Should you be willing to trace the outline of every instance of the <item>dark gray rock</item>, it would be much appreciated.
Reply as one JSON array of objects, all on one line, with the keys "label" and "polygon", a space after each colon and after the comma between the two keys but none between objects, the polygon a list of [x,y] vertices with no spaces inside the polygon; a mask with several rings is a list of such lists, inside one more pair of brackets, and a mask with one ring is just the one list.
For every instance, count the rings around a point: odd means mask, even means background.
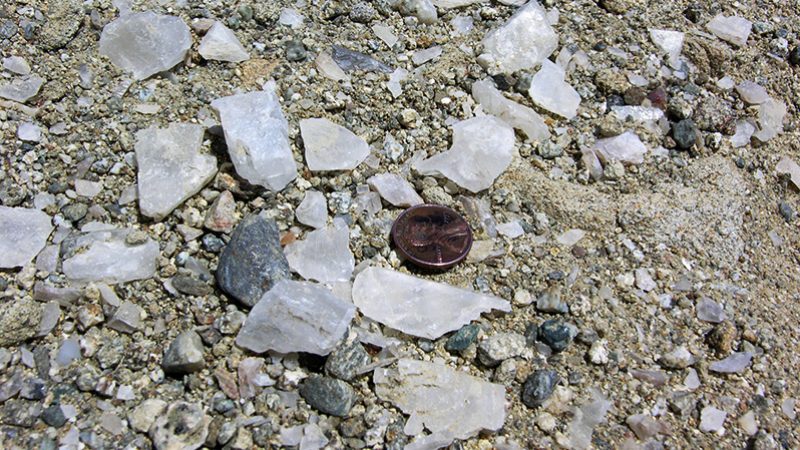
[{"label": "dark gray rock", "polygon": [[557,372],[550,370],[535,370],[525,381],[522,390],[522,401],[527,407],[534,408],[541,406],[552,394],[559,380]]},{"label": "dark gray rock", "polygon": [[88,206],[83,203],[70,203],[62,208],[61,211],[65,218],[73,222],[76,222],[84,218],[88,212]]},{"label": "dark gray rock", "polygon": [[285,51],[287,60],[292,62],[296,62],[305,60],[307,56],[307,52],[305,46],[301,41],[296,40],[288,41],[285,47]]},{"label": "dark gray rock", "polygon": [[794,210],[791,205],[786,202],[782,201],[778,204],[779,208],[779,211],[781,215],[787,223],[791,223],[795,219],[796,215]]},{"label": "dark gray rock", "polygon": [[174,339],[165,353],[162,363],[162,367],[165,373],[180,375],[194,372],[200,370],[204,367],[205,363],[203,355],[203,344],[201,338],[196,332],[189,330],[180,334]]},{"label": "dark gray rock", "polygon": [[8,425],[18,427],[30,428],[34,426],[37,420],[42,414],[42,406],[40,402],[30,401],[17,399],[13,399],[6,402],[0,410],[0,424]]},{"label": "dark gray rock", "polygon": [[209,295],[213,290],[211,286],[204,282],[187,275],[176,275],[172,280],[172,284],[174,288],[183,294],[200,297]]},{"label": "dark gray rock", "polygon": [[29,378],[23,382],[20,392],[20,397],[30,400],[41,400],[45,397],[47,390],[44,380],[37,378]]},{"label": "dark gray rock", "polygon": [[317,375],[313,375],[305,380],[300,388],[299,393],[309,405],[323,413],[336,416],[343,417],[348,414],[356,400],[356,394],[353,388],[346,382],[332,378]]},{"label": "dark gray rock", "polygon": [[459,352],[464,350],[470,346],[476,339],[480,330],[478,325],[474,324],[468,324],[459,329],[458,331],[448,338],[445,345],[445,349],[450,352]]},{"label": "dark gray rock", "polygon": [[673,124],[672,127],[672,136],[679,148],[684,150],[689,149],[694,145],[697,137],[697,129],[694,123],[691,119],[685,119]]},{"label": "dark gray rock", "polygon": [[289,267],[280,244],[280,237],[277,225],[273,220],[267,220],[257,215],[250,215],[243,220],[233,232],[230,242],[221,254],[216,274],[218,284],[224,291],[246,306],[253,307],[261,298],[276,282],[289,276]]},{"label": "dark gray rock", "polygon": [[42,419],[47,425],[52,426],[56,428],[60,428],[65,424],[67,420],[63,412],[63,411],[58,403],[53,403],[43,411],[42,415]]},{"label": "dark gray rock", "polygon": [[789,54],[788,59],[790,63],[791,64],[795,66],[800,66],[800,46],[796,46]]},{"label": "dark gray rock", "polygon": [[540,326],[538,331],[539,339],[550,347],[555,352],[560,352],[566,349],[571,342],[573,337],[570,328],[563,323],[557,320],[547,320]]},{"label": "dark gray rock", "polygon": [[353,51],[337,45],[332,46],[332,57],[339,67],[346,72],[357,70],[388,73],[392,73],[393,69],[387,65],[374,59],[369,56],[359,52]]},{"label": "dark gray rock", "polygon": [[359,2],[354,5],[351,9],[349,15],[350,20],[354,22],[361,23],[365,24],[371,22],[377,14],[374,8],[369,3],[365,2]]},{"label": "dark gray rock", "polygon": [[325,370],[330,375],[343,380],[348,381],[357,376],[359,370],[371,362],[371,358],[360,342],[355,341],[350,344],[343,344],[338,347],[329,355],[325,364]]},{"label": "dark gray rock", "polygon": [[24,184],[18,183],[10,178],[6,178],[0,182],[0,204],[11,207],[20,205],[26,198],[28,194]]}]

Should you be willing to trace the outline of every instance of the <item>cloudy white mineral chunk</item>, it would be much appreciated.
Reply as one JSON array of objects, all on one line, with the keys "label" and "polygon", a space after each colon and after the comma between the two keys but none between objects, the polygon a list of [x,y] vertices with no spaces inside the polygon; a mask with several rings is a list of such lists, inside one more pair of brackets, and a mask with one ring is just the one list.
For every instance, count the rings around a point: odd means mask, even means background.
[{"label": "cloudy white mineral chunk", "polygon": [[423,64],[440,56],[443,50],[441,46],[434,46],[429,48],[420,50],[414,52],[411,57],[412,61],[415,65],[419,65]]},{"label": "cloudy white mineral chunk", "polygon": [[783,120],[787,112],[787,106],[782,102],[771,98],[759,105],[759,109],[757,121],[759,128],[753,136],[761,142],[767,142],[783,132]]},{"label": "cloudy white mineral chunk", "polygon": [[551,112],[567,119],[571,119],[577,115],[577,110],[581,100],[580,96],[574,88],[564,81],[565,73],[562,68],[548,60],[543,61],[541,69],[532,77],[530,88],[528,92],[532,100],[539,106]]},{"label": "cloudy white mineral chunk", "polygon": [[217,161],[214,156],[201,153],[204,128],[199,125],[184,123],[172,123],[166,128],[150,127],[136,133],[135,151],[138,170],[138,195],[140,209],[143,215],[159,220],[164,218],[187,199],[201,190],[213,177],[217,170]]},{"label": "cloudy white mineral chunk", "polygon": [[155,274],[156,260],[159,254],[159,245],[148,237],[139,242],[128,243],[128,238],[134,229],[98,231],[73,235],[62,241],[62,254],[64,258],[62,269],[68,279],[79,282],[96,282],[101,281],[112,284],[150,278]]},{"label": "cloudy white mineral chunk", "polygon": [[753,356],[752,353],[746,352],[736,352],[724,359],[714,362],[709,365],[709,370],[720,373],[740,373],[750,365]]},{"label": "cloudy white mineral chunk", "polygon": [[715,323],[719,323],[725,320],[727,317],[721,305],[708,298],[702,298],[697,302],[696,309],[696,314],[698,319],[706,322]]},{"label": "cloudy white mineral chunk", "polygon": [[643,163],[647,149],[636,134],[630,131],[614,137],[597,140],[594,149],[598,155],[604,162],[619,161],[626,163],[637,164]]},{"label": "cloudy white mineral chunk", "polygon": [[702,432],[717,432],[722,429],[727,413],[712,406],[707,406],[701,410],[701,421],[699,427]]},{"label": "cloudy white mineral chunk", "polygon": [[323,193],[313,190],[309,190],[300,204],[295,211],[296,218],[301,223],[316,228],[321,228],[325,226],[327,222],[327,202]]},{"label": "cloudy white mineral chunk", "polygon": [[745,146],[749,144],[753,135],[756,130],[755,124],[750,120],[739,120],[736,124],[735,134],[730,138],[731,144],[734,148],[737,148]]},{"label": "cloudy white mineral chunk", "polygon": [[556,240],[559,244],[566,246],[572,246],[578,243],[586,234],[586,232],[580,229],[571,229],[566,231],[562,234],[557,237]]},{"label": "cloudy white mineral chunk", "polygon": [[146,11],[122,16],[106,25],[103,29],[99,44],[100,54],[106,56],[116,65],[132,73],[135,79],[141,80],[160,72],[168,70],[183,61],[192,43],[190,30],[180,17],[157,14],[151,11]]},{"label": "cloudy white mineral chunk", "polygon": [[442,175],[461,187],[476,193],[490,187],[496,178],[505,171],[511,162],[514,151],[515,138],[513,129],[502,120],[491,116],[483,116],[462,121],[453,125],[453,143],[450,149],[417,163],[414,167],[422,175]]},{"label": "cloudy white mineral chunk", "polygon": [[614,405],[597,390],[592,393],[592,400],[579,407],[574,409],[574,416],[568,427],[567,432],[570,448],[575,449],[582,449],[589,448],[594,428],[599,424],[605,421],[605,416],[611,408]]},{"label": "cloudy white mineral chunk", "polygon": [[334,81],[338,81],[349,80],[350,77],[345,72],[333,59],[329,52],[320,52],[315,61],[316,66],[324,76]]},{"label": "cloudy white mineral chunk", "polygon": [[510,303],[500,298],[483,294],[445,284],[431,281],[383,268],[370,267],[358,274],[353,285],[353,300],[364,315],[376,321],[410,335],[432,339],[436,339],[449,331],[453,331],[479,317],[481,313],[495,309],[503,311],[510,311]]},{"label": "cloudy white mineral chunk", "polygon": [[549,23],[546,12],[539,2],[533,1],[522,7],[502,26],[488,33],[483,40],[484,51],[490,56],[496,68],[501,72],[508,73],[531,68],[547,59],[555,50],[558,44],[558,37]]},{"label": "cloudy white mineral chunk", "polygon": [[388,173],[384,173],[374,175],[367,180],[368,185],[379,193],[382,198],[394,206],[404,207],[408,207],[423,203],[422,198],[418,195],[413,186],[400,175]]},{"label": "cloudy white mineral chunk", "polygon": [[310,170],[315,171],[342,170],[352,170],[369,155],[369,147],[365,140],[343,127],[323,118],[302,119],[299,124],[305,150],[306,161]]},{"label": "cloudy white mineral chunk", "polygon": [[735,89],[744,102],[753,105],[761,104],[770,99],[769,95],[765,88],[754,82],[747,80],[736,85]]},{"label": "cloudy white mineral chunk", "polygon": [[649,29],[650,37],[654,44],[663,52],[668,56],[671,67],[672,66],[676,65],[682,49],[684,41],[684,33],[671,30]]},{"label": "cloudy white mineral chunk", "polygon": [[525,232],[523,228],[517,220],[515,220],[510,222],[502,224],[497,224],[497,231],[503,236],[513,239],[522,236]]},{"label": "cloudy white mineral chunk", "polygon": [[41,211],[33,209],[0,206],[0,268],[6,269],[24,266],[32,260],[44,248],[48,238],[53,229],[50,216]]},{"label": "cloudy white mineral chunk", "polygon": [[382,40],[390,49],[398,42],[399,38],[393,32],[391,27],[381,23],[372,26],[372,29],[376,36]]},{"label": "cloudy white mineral chunk", "polygon": [[800,165],[796,164],[790,157],[783,156],[779,162],[776,166],[776,171],[778,175],[788,175],[792,183],[798,189],[800,189]]},{"label": "cloudy white mineral chunk", "polygon": [[18,56],[10,56],[2,59],[2,66],[4,69],[19,75],[26,75],[30,74],[31,70],[30,66],[27,61],[23,58]]},{"label": "cloudy white mineral chunk", "polygon": [[386,84],[387,88],[390,92],[394,98],[398,98],[402,93],[402,87],[401,83],[408,75],[408,71],[402,68],[398,68],[390,74],[389,79]]},{"label": "cloudy white mineral chunk", "polygon": [[266,293],[250,312],[236,338],[237,345],[259,354],[271,350],[281,353],[304,352],[320,355],[328,355],[346,332],[355,313],[355,306],[334,296],[327,288],[312,283],[282,280]]},{"label": "cloudy white mineral chunk", "polygon": [[549,129],[539,114],[532,109],[508,99],[496,88],[490,79],[473,82],[472,89],[472,96],[481,106],[486,113],[491,114],[500,118],[511,126],[524,132],[531,141],[535,142],[549,138]]},{"label": "cloudy white mineral chunk", "polygon": [[293,29],[297,29],[303,26],[304,17],[300,13],[294,9],[288,8],[282,8],[279,19],[279,23],[290,27]]},{"label": "cloudy white mineral chunk", "polygon": [[230,96],[215,100],[210,104],[219,114],[223,129],[229,154],[238,174],[253,184],[263,186],[276,192],[281,190],[297,176],[297,167],[289,145],[288,124],[280,108],[279,100],[274,90],[274,84],[270,83],[264,91]]},{"label": "cloudy white mineral chunk", "polygon": [[449,22],[454,30],[450,33],[455,36],[467,34],[474,29],[474,22],[472,17],[464,15],[457,15]]},{"label": "cloudy white mineral chunk", "polygon": [[293,242],[285,247],[284,251],[291,269],[306,279],[327,283],[350,280],[355,264],[354,257],[349,247],[349,230],[343,220],[336,219],[331,226],[308,233],[305,240]]},{"label": "cloudy white mineral chunk", "polygon": [[232,30],[228,29],[221,21],[216,21],[203,38],[198,48],[198,52],[205,60],[216,60],[232,62],[241,62],[249,59],[250,57],[247,51],[242,45]]},{"label": "cloudy white mineral chunk", "polygon": [[41,142],[42,129],[37,125],[29,122],[24,123],[20,124],[17,130],[17,136],[20,140],[28,142]]},{"label": "cloudy white mineral chunk", "polygon": [[0,84],[0,97],[22,103],[34,97],[39,91],[45,80],[37,76],[33,75],[23,78],[14,79],[9,83]]},{"label": "cloudy white mineral chunk", "polygon": [[491,383],[454,369],[443,364],[409,359],[400,359],[395,368],[384,368],[375,370],[373,377],[376,394],[381,400],[391,402],[411,417],[406,421],[405,430],[410,435],[419,434],[423,428],[431,431],[433,436],[443,440],[445,445],[454,439],[466,439],[474,436],[483,430],[496,431],[503,427],[506,415],[505,403],[505,386]]},{"label": "cloudy white mineral chunk", "polygon": [[722,14],[719,14],[706,24],[706,28],[719,38],[738,46],[745,46],[753,24],[748,20],[744,18],[735,16],[727,17]]}]

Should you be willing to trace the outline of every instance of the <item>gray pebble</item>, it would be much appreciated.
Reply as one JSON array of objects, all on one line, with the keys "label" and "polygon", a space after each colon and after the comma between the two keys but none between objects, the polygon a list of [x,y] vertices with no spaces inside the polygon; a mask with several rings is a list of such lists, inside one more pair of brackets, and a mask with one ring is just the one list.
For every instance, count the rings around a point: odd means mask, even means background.
[{"label": "gray pebble", "polygon": [[525,381],[522,390],[522,400],[525,405],[531,408],[535,408],[541,406],[552,394],[559,380],[557,372],[550,370],[535,370]]},{"label": "gray pebble", "polygon": [[213,290],[209,285],[190,276],[182,275],[176,275],[172,280],[172,284],[175,289],[184,294],[188,295],[201,297],[209,295]]},{"label": "gray pebble", "polygon": [[357,375],[358,370],[370,363],[371,359],[369,355],[360,342],[356,341],[349,344],[343,344],[338,347],[329,355],[325,364],[325,369],[327,373],[334,377],[347,381],[352,379]]},{"label": "gray pebble", "polygon": [[299,393],[309,405],[323,413],[336,416],[343,417],[347,415],[353,406],[356,400],[356,394],[352,387],[347,383],[343,381],[318,375],[313,375],[305,380],[300,388]]},{"label": "gray pebble", "polygon": [[291,40],[286,43],[285,47],[285,51],[286,57],[288,61],[295,62],[302,61],[306,59],[307,53],[306,49],[304,45],[301,41],[295,40]]},{"label": "gray pebble", "polygon": [[468,324],[459,329],[458,331],[448,338],[445,345],[445,349],[450,352],[459,352],[468,348],[476,339],[480,330],[479,326],[475,324]]},{"label": "gray pebble", "polygon": [[203,356],[203,346],[201,338],[196,332],[189,330],[180,334],[174,339],[165,353],[162,364],[165,373],[170,374],[185,374],[195,372],[202,369],[205,364]]}]

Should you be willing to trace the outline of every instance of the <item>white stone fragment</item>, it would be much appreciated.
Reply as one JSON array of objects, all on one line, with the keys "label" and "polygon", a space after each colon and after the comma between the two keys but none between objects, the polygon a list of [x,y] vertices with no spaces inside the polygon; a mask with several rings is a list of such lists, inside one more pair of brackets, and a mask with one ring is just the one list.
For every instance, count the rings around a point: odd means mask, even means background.
[{"label": "white stone fragment", "polygon": [[488,382],[439,363],[420,361],[409,359],[399,359],[396,368],[384,368],[375,370],[373,377],[376,394],[381,400],[390,402],[410,416],[406,424],[406,428],[424,428],[431,431],[432,435],[444,441],[471,438],[483,430],[496,431],[503,427],[506,415],[505,386]]},{"label": "white stone fragment", "polygon": [[264,294],[250,312],[236,338],[236,344],[256,353],[262,353],[269,350],[281,353],[304,352],[320,355],[328,355],[346,332],[355,313],[355,306],[336,297],[325,287],[311,283],[286,280],[281,280],[271,290]]},{"label": "white stone fragment", "polygon": [[45,80],[35,75],[31,75],[24,78],[18,78],[13,80],[9,83],[0,84],[0,97],[22,103],[27,101],[37,95]]},{"label": "white stone fragment", "polygon": [[592,392],[592,400],[579,407],[574,409],[574,416],[567,429],[568,448],[577,449],[585,449],[590,447],[594,428],[599,424],[605,421],[605,416],[614,404],[608,400],[598,391]]},{"label": "white stone fragment", "polygon": [[797,402],[795,398],[786,398],[781,404],[781,411],[789,420],[794,421],[797,416],[795,409]]},{"label": "white stone fragment", "polygon": [[42,132],[41,128],[37,125],[33,123],[28,122],[24,122],[19,125],[17,131],[17,136],[20,140],[30,142],[40,142],[42,137]]},{"label": "white stone fragment", "polygon": [[240,62],[248,60],[250,57],[247,51],[242,45],[232,30],[227,27],[220,21],[216,21],[203,38],[198,48],[198,52],[205,60],[215,60],[231,62]]},{"label": "white stone fragment", "polygon": [[453,29],[452,34],[456,36],[461,35],[467,34],[474,29],[474,21],[471,16],[461,15],[457,15],[449,22]]},{"label": "white stone fragment", "polygon": [[586,232],[580,229],[571,229],[566,231],[562,234],[557,237],[556,240],[559,244],[571,247],[578,243],[586,234]]},{"label": "white stone fragment", "polygon": [[279,18],[279,23],[290,27],[293,29],[297,29],[303,27],[304,16],[300,14],[297,10],[290,8],[282,8]]},{"label": "white stone fragment", "polygon": [[735,87],[736,91],[742,99],[745,102],[751,105],[756,105],[761,104],[770,99],[770,97],[765,88],[754,82],[747,80],[740,83]]},{"label": "white stone fragment", "polygon": [[723,360],[715,361],[709,365],[709,370],[718,373],[739,373],[745,370],[750,364],[752,360],[753,354],[749,352],[735,352]]},{"label": "white stone fragment", "polygon": [[701,410],[701,421],[699,427],[700,430],[704,432],[710,432],[715,433],[723,429],[724,422],[726,418],[727,413],[712,406],[707,406]]},{"label": "white stone fragment", "polygon": [[185,123],[172,123],[166,128],[150,127],[136,133],[135,151],[138,170],[138,192],[139,206],[143,215],[160,221],[186,200],[201,190],[214,176],[217,170],[217,158],[200,152],[203,139],[204,128],[200,125]]},{"label": "white stone fragment", "polygon": [[660,121],[664,116],[664,112],[660,108],[641,106],[633,106],[628,105],[624,106],[612,106],[612,113],[618,120],[622,121],[631,120],[637,123]]},{"label": "white stone fragment", "polygon": [[792,183],[798,189],[800,189],[800,166],[787,156],[783,156],[777,165],[775,170],[778,175],[788,175]]},{"label": "white stone fragment", "polygon": [[280,191],[290,182],[296,178],[297,168],[289,143],[288,124],[281,110],[279,100],[272,83],[268,83],[264,91],[230,96],[214,100],[211,105],[219,114],[225,136],[229,154],[238,174],[253,184],[262,186],[275,191]]},{"label": "white stone fragment", "polygon": [[500,298],[471,291],[442,283],[438,283],[387,269],[370,267],[358,274],[353,285],[353,300],[364,315],[376,321],[410,335],[432,339],[436,339],[449,331],[453,331],[479,317],[481,313],[495,309],[508,312],[510,308],[509,302]]},{"label": "white stone fragment", "polygon": [[722,14],[719,14],[706,24],[706,28],[719,38],[740,47],[745,46],[751,31],[752,23],[748,20],[744,18],[736,16],[727,17]]},{"label": "white stone fragment", "polygon": [[674,66],[678,61],[684,42],[684,33],[672,30],[650,29],[649,31],[650,37],[654,44],[663,52],[667,55],[671,66]]},{"label": "white stone fragment", "polygon": [[96,282],[101,281],[112,284],[151,278],[155,274],[156,266],[156,260],[159,254],[159,245],[148,237],[142,243],[128,244],[126,239],[134,229],[125,229],[121,230],[97,231],[70,236],[62,242],[62,254],[64,258],[61,269],[68,279],[79,282]]},{"label": "white stone fragment", "polygon": [[324,283],[330,283],[340,281],[349,281],[355,266],[355,259],[349,247],[349,230],[343,220],[335,219],[332,226],[309,232],[305,240],[293,242],[285,247],[284,251],[290,268],[304,278]]},{"label": "white stone fragment", "polygon": [[752,436],[758,432],[758,425],[753,411],[748,411],[739,418],[738,421],[739,425],[742,429],[748,436]]},{"label": "white stone fragment", "polygon": [[379,193],[382,198],[394,206],[404,207],[408,207],[423,203],[423,199],[418,195],[413,186],[400,175],[388,173],[384,173],[374,175],[367,180],[370,187]]},{"label": "white stone fragment", "polygon": [[472,84],[472,96],[482,107],[486,113],[496,116],[515,128],[524,132],[531,141],[535,142],[548,139],[550,134],[547,126],[539,114],[532,109],[506,98],[494,85],[490,79],[480,80]]},{"label": "white stone fragment", "polygon": [[787,106],[782,102],[771,98],[759,105],[759,111],[757,121],[759,129],[752,135],[761,142],[766,142],[783,133],[783,120],[787,112]]},{"label": "white stone fragment", "polygon": [[98,181],[98,182],[88,180],[76,179],[74,184],[75,188],[75,192],[80,196],[89,198],[93,198],[101,192],[103,188],[103,183]]},{"label": "white stone fragment", "polygon": [[502,26],[488,33],[483,40],[484,51],[492,58],[495,68],[501,72],[508,73],[531,68],[547,59],[555,50],[558,44],[558,37],[549,23],[546,12],[539,2],[533,1],[518,9],[512,17]]},{"label": "white stone fragment", "polygon": [[168,70],[183,61],[192,43],[190,30],[180,17],[157,14],[150,11],[121,16],[104,27],[100,38],[99,47],[100,54],[106,56],[116,65],[132,73],[135,79],[141,80],[160,72]]},{"label": "white stone fragment", "polygon": [[724,76],[716,81],[716,86],[721,89],[725,91],[729,91],[735,88],[735,83],[733,79],[729,76]]},{"label": "white stone fragment", "polygon": [[543,60],[541,69],[532,77],[530,88],[528,92],[534,103],[543,108],[553,113],[568,119],[575,117],[581,101],[580,96],[574,88],[564,81],[566,74],[562,68],[548,60]]},{"label": "white stone fragment", "polygon": [[397,68],[389,75],[389,79],[386,84],[387,88],[390,92],[394,98],[398,98],[402,93],[402,87],[401,83],[408,75],[408,70],[401,68]]},{"label": "white stone fragment", "polygon": [[346,128],[334,123],[327,119],[322,118],[302,119],[299,124],[305,150],[306,161],[309,169],[313,171],[348,170],[353,169],[366,159],[369,154],[369,147],[364,139],[356,135]]},{"label": "white stone fragment", "polygon": [[510,239],[514,239],[526,234],[520,223],[516,220],[506,223],[498,224],[496,228],[499,234],[506,237]]},{"label": "white stone fragment", "polygon": [[640,164],[644,162],[644,156],[647,152],[647,149],[636,134],[630,131],[617,136],[598,140],[595,144],[594,149],[599,157],[606,163],[613,161],[620,161],[625,163]]},{"label": "white stone fragment", "polygon": [[737,121],[736,126],[735,134],[730,138],[731,144],[734,148],[737,148],[745,146],[749,144],[753,135],[756,131],[756,125],[750,120],[746,119]]},{"label": "white stone fragment", "polygon": [[411,58],[413,63],[416,65],[420,65],[432,60],[440,56],[443,50],[441,46],[434,46],[429,48],[416,51],[413,53]]},{"label": "white stone fragment", "polygon": [[376,36],[384,42],[389,48],[393,48],[398,41],[399,40],[398,36],[394,34],[392,28],[382,23],[379,23],[372,26],[372,29]]},{"label": "white stone fragment", "polygon": [[350,78],[342,68],[336,63],[328,52],[321,52],[317,57],[315,61],[316,66],[324,76],[334,81],[340,81],[349,80]]},{"label": "white stone fragment", "polygon": [[31,71],[30,65],[28,63],[24,58],[17,56],[10,56],[2,59],[2,67],[6,70],[19,75],[29,75]]},{"label": "white stone fragment", "polygon": [[0,206],[0,268],[7,269],[21,267],[30,262],[44,248],[48,238],[53,229],[50,216],[41,211],[34,209]]},{"label": "white stone fragment", "polygon": [[414,167],[422,175],[443,175],[461,187],[475,193],[489,188],[497,177],[504,172],[511,162],[514,151],[515,138],[513,129],[500,119],[484,115],[453,124],[453,143],[450,149],[417,163]]},{"label": "white stone fragment", "polygon": [[646,268],[639,268],[634,271],[636,286],[640,289],[645,292],[649,292],[653,290],[657,287],[656,283],[650,275]]},{"label": "white stone fragment", "polygon": [[316,228],[323,228],[327,223],[327,202],[323,193],[313,190],[307,190],[304,198],[295,211],[296,219],[302,224]]},{"label": "white stone fragment", "polygon": [[712,323],[719,323],[725,320],[727,317],[721,305],[708,298],[705,297],[698,300],[696,307],[696,315],[699,320]]}]

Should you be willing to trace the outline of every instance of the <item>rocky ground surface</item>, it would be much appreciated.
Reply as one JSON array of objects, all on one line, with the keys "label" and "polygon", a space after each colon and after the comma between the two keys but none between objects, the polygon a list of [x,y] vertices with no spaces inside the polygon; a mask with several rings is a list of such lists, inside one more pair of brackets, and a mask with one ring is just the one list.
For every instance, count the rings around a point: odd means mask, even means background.
[{"label": "rocky ground surface", "polygon": [[[800,187],[800,19],[796,2],[782,0],[725,2],[610,0],[479,1],[459,0],[296,1],[12,0],[0,6],[0,447],[9,449],[346,448],[798,448],[797,412],[800,324],[798,261]],[[444,273],[423,272],[402,262],[390,243],[389,226],[405,207],[423,202],[448,205],[467,217],[476,239],[467,261]]]}]

